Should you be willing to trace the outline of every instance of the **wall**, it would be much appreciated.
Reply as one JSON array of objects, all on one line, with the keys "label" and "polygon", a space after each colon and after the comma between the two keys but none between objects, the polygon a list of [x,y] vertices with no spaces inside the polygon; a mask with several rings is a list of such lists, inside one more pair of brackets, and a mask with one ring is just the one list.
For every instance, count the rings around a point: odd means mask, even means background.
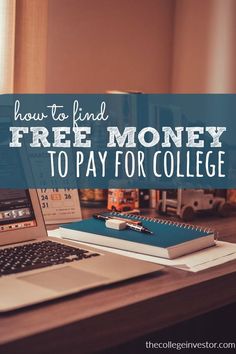
[{"label": "wall", "polygon": [[49,0],[48,11],[48,43],[46,91],[58,93],[98,93],[110,90],[119,90],[123,91],[132,90],[147,92],[168,92],[170,88],[171,74],[172,40],[174,5],[174,1],[170,0],[59,0]]},{"label": "wall", "polygon": [[48,22],[47,18],[48,8],[48,0],[16,0],[15,40],[14,76],[14,93],[45,93],[47,58],[47,26]]}]

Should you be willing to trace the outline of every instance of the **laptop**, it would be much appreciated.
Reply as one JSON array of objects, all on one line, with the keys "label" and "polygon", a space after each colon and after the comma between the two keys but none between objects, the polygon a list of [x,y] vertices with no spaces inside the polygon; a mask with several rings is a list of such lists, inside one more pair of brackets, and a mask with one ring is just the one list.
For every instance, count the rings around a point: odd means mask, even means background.
[{"label": "laptop", "polygon": [[56,237],[48,237],[43,218],[36,190],[27,190],[1,189],[0,194],[0,289],[1,295],[0,312],[10,311],[38,303],[51,300],[75,293],[135,277],[158,271],[163,267],[156,264],[141,261],[99,250],[95,248],[81,244],[60,239]]}]

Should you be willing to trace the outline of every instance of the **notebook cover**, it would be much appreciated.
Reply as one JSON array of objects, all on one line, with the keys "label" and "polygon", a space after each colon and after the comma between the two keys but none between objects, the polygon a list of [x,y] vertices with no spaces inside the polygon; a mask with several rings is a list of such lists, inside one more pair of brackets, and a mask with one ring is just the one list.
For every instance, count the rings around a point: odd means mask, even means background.
[{"label": "notebook cover", "polygon": [[[105,222],[92,218],[77,222],[61,225],[62,228],[71,230],[84,232],[99,235],[115,238],[121,240],[143,244],[164,248],[175,246],[183,243],[189,241],[208,236],[213,233],[200,230],[194,227],[190,229],[186,227],[181,226],[181,224],[177,224],[172,223],[170,224],[158,222],[158,220],[155,222],[151,220],[145,220],[141,218],[139,220],[143,222],[141,223],[155,234],[151,235],[142,233],[127,229],[123,230],[117,230],[106,228]],[[132,219],[130,216],[127,220]],[[109,216],[109,213],[105,214]]]}]

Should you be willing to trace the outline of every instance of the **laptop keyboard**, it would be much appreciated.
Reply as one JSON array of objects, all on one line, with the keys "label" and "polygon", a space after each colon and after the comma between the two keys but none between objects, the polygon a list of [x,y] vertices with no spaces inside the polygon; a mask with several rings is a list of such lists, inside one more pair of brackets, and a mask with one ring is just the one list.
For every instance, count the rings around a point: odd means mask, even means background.
[{"label": "laptop keyboard", "polygon": [[0,276],[23,272],[41,268],[65,263],[69,263],[74,261],[78,261],[86,259],[93,257],[100,256],[100,254],[91,252],[83,249],[70,246],[50,241],[44,241],[28,244],[2,249],[0,249]]}]

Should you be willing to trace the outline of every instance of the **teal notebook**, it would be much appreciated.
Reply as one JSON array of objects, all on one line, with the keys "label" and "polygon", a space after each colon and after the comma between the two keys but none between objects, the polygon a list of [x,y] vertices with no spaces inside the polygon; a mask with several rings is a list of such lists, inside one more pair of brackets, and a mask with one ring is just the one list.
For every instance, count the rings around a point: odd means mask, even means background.
[{"label": "teal notebook", "polygon": [[215,244],[214,237],[214,232],[189,225],[158,219],[153,219],[132,215],[127,215],[112,212],[104,214],[107,216],[115,216],[133,220],[141,221],[143,226],[152,231],[153,235],[137,232],[129,229],[121,230],[116,230],[107,228],[104,222],[93,218],[68,224],[60,226],[61,237],[70,239],[113,248],[161,257],[168,258],[174,258],[211,246]]}]

